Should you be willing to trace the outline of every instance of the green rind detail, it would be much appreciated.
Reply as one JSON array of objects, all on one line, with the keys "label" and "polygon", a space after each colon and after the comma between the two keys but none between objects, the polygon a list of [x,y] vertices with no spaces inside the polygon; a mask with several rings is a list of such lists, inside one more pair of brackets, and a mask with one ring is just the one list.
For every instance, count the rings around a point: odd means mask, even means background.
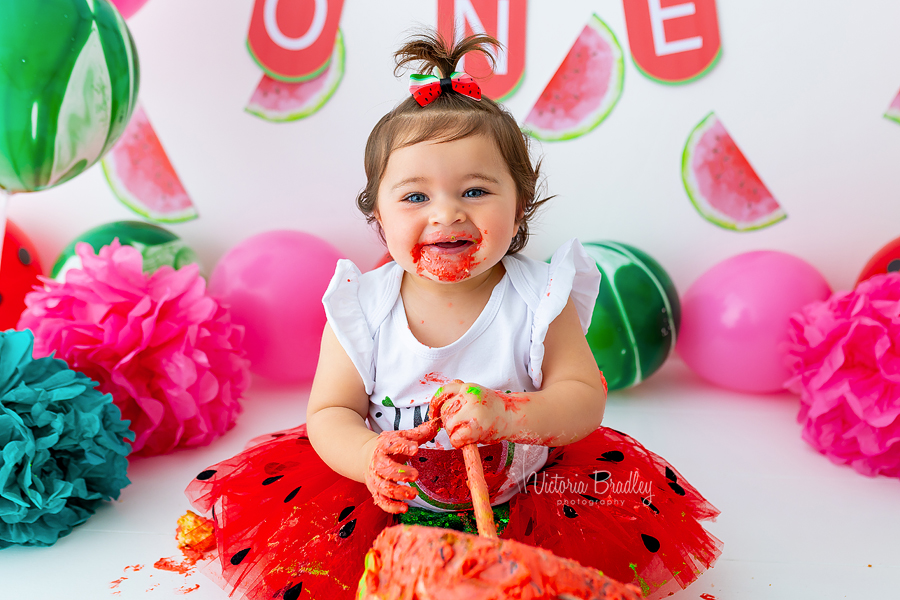
[{"label": "green rind detail", "polygon": [[125,191],[118,178],[115,174],[113,168],[108,164],[108,160],[104,157],[101,161],[103,171],[109,185],[117,199],[124,205],[136,214],[154,222],[170,224],[180,223],[192,220],[198,218],[199,214],[195,207],[192,205],[182,211],[173,213],[159,213],[148,210],[144,206],[136,204],[129,199],[130,194]]},{"label": "green rind detail", "polygon": [[893,109],[895,110],[887,109],[889,110],[884,113],[883,117],[896,123],[900,124],[900,110]]},{"label": "green rind detail", "polygon": [[612,94],[612,99],[604,111],[594,121],[579,128],[562,133],[553,132],[530,128],[523,123],[522,131],[538,140],[550,142],[571,140],[581,136],[593,130],[603,122],[617,105],[623,91],[625,74],[624,63],[624,52],[617,38],[610,28],[594,13],[588,21],[588,25],[594,24],[597,28],[598,33],[606,39],[612,48],[617,50],[618,56],[615,61],[616,69],[611,75],[611,84],[607,94]]},{"label": "green rind detail", "polygon": [[709,213],[696,197],[703,197],[699,190],[694,189],[690,182],[690,167],[691,149],[695,146],[696,142],[706,131],[711,124],[712,120],[716,119],[714,111],[710,111],[692,131],[683,149],[681,173],[682,181],[686,192],[692,204],[699,214],[707,221],[724,229],[739,232],[755,231],[769,227],[787,218],[787,214],[781,206],[777,211],[773,211],[771,219],[752,226],[740,227],[735,223],[726,221],[713,214]]},{"label": "green rind detail", "polygon": [[635,60],[633,53],[631,56],[632,62],[638,71],[645,77],[653,81],[664,85],[677,86],[693,82],[707,75],[717,64],[720,59],[722,52],[721,44],[716,54],[702,71],[695,75],[687,79],[674,81],[661,79],[652,75],[643,69],[639,63]]},{"label": "green rind detail", "polygon": [[382,401],[382,405],[385,406],[390,407],[394,407],[394,405],[392,401],[389,397],[386,396]]},{"label": "green rind detail", "polygon": [[246,39],[245,44],[251,57],[264,72],[271,77],[277,80],[290,83],[296,83],[309,80],[314,78],[321,74],[328,66],[331,60],[331,56],[315,71],[309,74],[302,76],[293,78],[282,75],[271,70],[262,63],[254,52],[249,42],[249,39]]},{"label": "green rind detail", "polygon": [[248,113],[273,123],[280,123],[296,121],[310,116],[319,111],[331,98],[339,87],[345,72],[345,47],[341,30],[339,29],[337,33],[335,48],[333,55],[332,61],[337,60],[338,73],[332,84],[324,88],[327,90],[320,98],[316,104],[306,107],[295,113],[290,113],[284,116],[272,116],[261,109],[257,109],[248,103],[244,110]]},{"label": "green rind detail", "polygon": [[496,102],[504,102],[518,92],[523,83],[525,78],[526,71],[524,68],[520,77],[516,83],[507,93],[500,97],[492,100]]}]

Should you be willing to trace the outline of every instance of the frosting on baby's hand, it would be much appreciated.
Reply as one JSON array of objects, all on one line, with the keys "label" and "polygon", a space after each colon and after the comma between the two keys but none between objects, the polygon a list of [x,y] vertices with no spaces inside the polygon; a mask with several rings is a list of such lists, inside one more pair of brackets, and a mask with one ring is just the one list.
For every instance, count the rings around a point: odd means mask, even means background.
[{"label": "frosting on baby's hand", "polygon": [[365,484],[373,496],[374,503],[388,513],[405,513],[409,506],[403,501],[413,499],[417,495],[414,488],[400,484],[415,481],[418,477],[418,470],[404,463],[417,453],[420,444],[433,438],[439,427],[439,421],[429,421],[413,429],[408,430],[383,432],[378,436],[374,450],[366,471]]},{"label": "frosting on baby's hand", "polygon": [[521,417],[518,413],[522,405],[528,402],[528,397],[501,392],[475,384],[456,380],[438,389],[432,399],[429,413],[434,418],[439,416],[453,446],[458,448],[473,443],[489,444],[510,438],[518,428]]}]

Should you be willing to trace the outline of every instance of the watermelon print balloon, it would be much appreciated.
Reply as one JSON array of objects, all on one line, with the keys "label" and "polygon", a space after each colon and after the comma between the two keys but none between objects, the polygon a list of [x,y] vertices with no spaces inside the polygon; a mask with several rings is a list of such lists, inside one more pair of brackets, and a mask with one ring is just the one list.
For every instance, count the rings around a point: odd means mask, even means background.
[{"label": "watermelon print balloon", "polygon": [[125,128],[134,107],[139,85],[139,67],[134,43],[123,18],[106,0],[17,0],[0,3],[0,161],[0,187],[11,193],[46,189],[75,177],[97,161],[111,148]]},{"label": "watermelon print balloon", "polygon": [[25,296],[37,285],[42,285],[38,277],[43,274],[34,245],[24,232],[11,221],[7,220],[0,263],[0,288],[0,332],[15,327],[25,307]]},{"label": "watermelon print balloon", "polygon": [[682,177],[686,192],[697,211],[708,221],[723,228],[738,231],[750,231],[764,228],[785,219],[787,215],[757,174],[715,114],[711,112],[697,125],[688,138],[682,157]]},{"label": "watermelon print balloon", "polygon": [[604,373],[610,390],[621,389],[638,384],[659,369],[674,349],[681,318],[680,301],[671,279],[659,263],[645,253],[629,245],[605,241],[584,244],[585,250],[593,258],[602,274],[602,279],[590,326],[586,336],[598,366]]},{"label": "watermelon print balloon", "polygon": [[101,225],[82,234],[65,247],[51,269],[51,277],[57,281],[64,282],[67,271],[81,268],[81,260],[75,252],[75,246],[82,241],[91,245],[97,254],[103,246],[110,245],[114,239],[118,239],[121,244],[135,247],[141,252],[143,259],[143,273],[152,273],[165,264],[177,270],[186,265],[199,262],[196,255],[178,236],[159,226],[139,221],[119,221]]},{"label": "watermelon print balloon", "polygon": [[608,116],[618,101],[622,93],[624,73],[623,51],[615,35],[595,13],[588,22],[523,123],[523,129],[532,136],[543,141],[558,141],[576,138],[594,129]]},{"label": "watermelon print balloon", "polygon": [[869,260],[863,268],[857,280],[857,284],[875,275],[893,272],[900,272],[900,236],[885,245]]}]

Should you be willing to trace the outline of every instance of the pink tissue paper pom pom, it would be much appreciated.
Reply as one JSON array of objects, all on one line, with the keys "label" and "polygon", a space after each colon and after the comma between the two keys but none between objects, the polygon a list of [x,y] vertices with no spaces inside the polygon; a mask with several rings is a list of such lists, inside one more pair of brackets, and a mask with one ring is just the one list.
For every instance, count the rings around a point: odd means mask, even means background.
[{"label": "pink tissue paper pom pom", "polygon": [[148,456],[167,453],[178,447],[205,446],[231,428],[241,410],[239,400],[249,385],[249,365],[242,346],[243,328],[232,323],[229,312],[206,294],[206,285],[195,263],[177,270],[165,265],[152,274],[142,273],[142,256],[137,248],[120,245],[117,239],[95,255],[89,244],[81,243],[75,249],[84,267],[67,272],[65,284],[42,277],[45,287],[29,293],[17,329],[31,329],[35,335],[34,357],[55,354],[72,368],[100,382],[99,390],[109,393],[136,435],[131,454]]},{"label": "pink tissue paper pom pom", "polygon": [[900,272],[875,276],[860,283],[855,290],[835,293],[828,301],[811,303],[792,317],[789,328],[788,359],[793,375],[785,384],[788,389],[800,394],[801,406],[797,420],[803,424],[803,439],[837,464],[848,464],[863,475],[900,477]]}]

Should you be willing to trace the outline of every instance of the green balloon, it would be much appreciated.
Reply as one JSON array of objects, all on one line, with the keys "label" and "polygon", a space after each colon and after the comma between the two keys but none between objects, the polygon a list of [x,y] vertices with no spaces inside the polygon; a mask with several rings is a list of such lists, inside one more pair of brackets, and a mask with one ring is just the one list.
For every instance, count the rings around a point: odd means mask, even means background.
[{"label": "green balloon", "polygon": [[638,384],[660,368],[674,348],[681,318],[681,307],[675,287],[665,270],[651,257],[634,247],[614,242],[584,243],[587,253],[593,258],[602,274],[602,279],[590,326],[586,336],[598,366],[604,373],[610,390],[626,388]]},{"label": "green balloon", "polygon": [[63,283],[67,271],[82,268],[81,260],[75,252],[75,246],[82,241],[91,245],[97,254],[103,246],[111,244],[114,239],[118,239],[121,244],[136,247],[143,255],[143,272],[148,273],[155,272],[161,266],[166,265],[179,269],[187,264],[198,263],[197,255],[178,236],[159,226],[139,221],[119,221],[98,226],[82,234],[65,247],[56,261],[51,271],[51,277]]},{"label": "green balloon", "polygon": [[139,83],[139,65],[133,40],[123,18],[107,0],[1,0],[0,5],[0,187],[12,193],[42,190],[64,182],[83,172],[112,147],[126,126],[136,102]]}]

